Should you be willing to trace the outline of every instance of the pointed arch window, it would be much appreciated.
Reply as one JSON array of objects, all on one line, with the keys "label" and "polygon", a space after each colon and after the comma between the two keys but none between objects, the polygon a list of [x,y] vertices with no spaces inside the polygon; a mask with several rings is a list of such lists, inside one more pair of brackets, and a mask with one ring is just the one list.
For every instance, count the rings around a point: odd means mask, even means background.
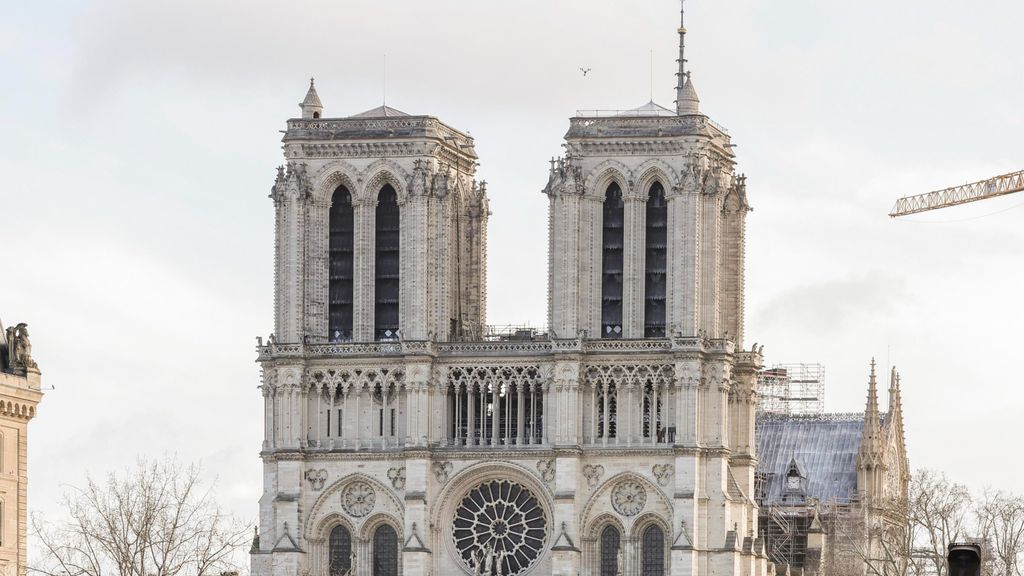
[{"label": "pointed arch window", "polygon": [[615,526],[609,525],[602,530],[600,537],[599,557],[600,561],[600,576],[618,576],[622,573],[620,570],[620,534],[618,530]]},{"label": "pointed arch window", "polygon": [[376,212],[375,256],[375,339],[380,340],[398,340],[399,320],[399,282],[400,278],[399,233],[399,208],[397,202],[397,195],[392,185],[385,185],[379,193]]},{"label": "pointed arch window", "polygon": [[668,213],[663,184],[655,182],[650,189],[646,207],[646,228],[644,334],[645,338],[660,338],[666,336],[667,232]]},{"label": "pointed arch window", "polygon": [[394,529],[390,525],[384,524],[376,529],[373,536],[373,576],[398,576],[398,546],[397,535]]},{"label": "pointed arch window", "polygon": [[603,208],[602,255],[602,315],[601,338],[622,338],[623,301],[624,211],[624,207],[621,189],[617,183],[612,183],[607,190]]},{"label": "pointed arch window", "polygon": [[642,537],[642,576],[663,576],[665,573],[664,569],[665,559],[665,541],[663,529],[656,525],[651,525],[644,530]]},{"label": "pointed arch window", "polygon": [[329,536],[329,576],[346,576],[351,568],[352,560],[352,546],[351,535],[346,527],[339,525],[332,529]]},{"label": "pointed arch window", "polygon": [[331,342],[351,340],[353,327],[354,248],[354,214],[351,194],[345,186],[340,186],[333,192],[329,216],[329,306],[328,337]]}]

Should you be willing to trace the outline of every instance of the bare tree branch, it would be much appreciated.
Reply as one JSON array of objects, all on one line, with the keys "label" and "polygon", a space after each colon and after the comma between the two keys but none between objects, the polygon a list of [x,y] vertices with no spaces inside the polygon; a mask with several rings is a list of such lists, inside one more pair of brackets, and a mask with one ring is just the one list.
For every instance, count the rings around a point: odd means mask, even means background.
[{"label": "bare tree branch", "polygon": [[232,562],[235,555],[248,541],[249,529],[224,513],[216,503],[212,490],[202,486],[200,470],[194,465],[183,468],[174,458],[161,461],[141,461],[132,469],[119,474],[109,474],[102,483],[88,477],[84,487],[70,490],[63,499],[68,518],[59,524],[50,525],[33,516],[33,535],[39,542],[44,557],[31,570],[43,576],[203,576],[238,569]]}]

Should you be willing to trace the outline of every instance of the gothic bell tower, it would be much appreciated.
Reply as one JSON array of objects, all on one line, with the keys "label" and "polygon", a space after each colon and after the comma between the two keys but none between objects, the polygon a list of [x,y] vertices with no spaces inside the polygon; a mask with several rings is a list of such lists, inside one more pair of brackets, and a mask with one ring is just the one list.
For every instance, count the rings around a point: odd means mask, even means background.
[{"label": "gothic bell tower", "polygon": [[702,335],[727,339],[743,346],[743,282],[745,219],[748,211],[744,178],[734,172],[735,158],[729,133],[701,112],[699,99],[685,59],[685,29],[681,24],[675,111],[651,102],[629,111],[579,111],[571,121],[564,158],[553,161],[545,193],[549,198],[549,325],[554,334],[565,339],[585,332],[588,338],[633,339]]},{"label": "gothic bell tower", "polygon": [[283,141],[287,165],[280,167],[271,194],[276,210],[276,340],[283,343],[362,342],[389,340],[457,340],[479,336],[485,319],[485,254],[488,207],[485,184],[474,180],[477,162],[473,138],[429,116],[413,116],[385,105],[350,117],[322,118],[324,108],[312,82],[301,105],[302,117],[290,120]]}]

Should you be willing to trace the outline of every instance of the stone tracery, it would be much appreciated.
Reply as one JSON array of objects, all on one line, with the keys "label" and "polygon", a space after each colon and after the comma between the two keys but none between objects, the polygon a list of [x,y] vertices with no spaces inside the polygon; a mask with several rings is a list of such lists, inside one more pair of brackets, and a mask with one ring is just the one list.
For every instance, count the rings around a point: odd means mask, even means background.
[{"label": "stone tracery", "polygon": [[521,484],[508,480],[491,480],[483,483],[470,490],[456,510],[453,522],[453,536],[455,545],[465,565],[476,575],[490,575],[515,576],[524,573],[535,564],[542,553],[547,540],[548,520],[536,496]]}]

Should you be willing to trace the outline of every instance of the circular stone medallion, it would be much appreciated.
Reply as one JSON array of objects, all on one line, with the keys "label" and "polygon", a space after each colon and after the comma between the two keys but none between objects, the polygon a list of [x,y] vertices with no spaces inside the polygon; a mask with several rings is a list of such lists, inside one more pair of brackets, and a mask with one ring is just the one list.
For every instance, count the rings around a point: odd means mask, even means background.
[{"label": "circular stone medallion", "polygon": [[634,480],[624,480],[616,485],[611,494],[611,501],[614,509],[625,516],[633,516],[642,511],[646,503],[647,494],[643,485]]},{"label": "circular stone medallion", "polygon": [[501,479],[486,481],[469,491],[456,509],[453,521],[453,533],[454,543],[462,561],[472,574],[501,574],[505,576],[515,576],[523,574],[536,563],[545,547],[547,532],[547,519],[537,497],[525,487],[513,481]]},{"label": "circular stone medallion", "polygon": [[371,485],[362,481],[357,481],[348,485],[343,491],[341,495],[342,507],[349,514],[354,517],[363,517],[369,514],[373,510],[375,503],[375,491]]}]

